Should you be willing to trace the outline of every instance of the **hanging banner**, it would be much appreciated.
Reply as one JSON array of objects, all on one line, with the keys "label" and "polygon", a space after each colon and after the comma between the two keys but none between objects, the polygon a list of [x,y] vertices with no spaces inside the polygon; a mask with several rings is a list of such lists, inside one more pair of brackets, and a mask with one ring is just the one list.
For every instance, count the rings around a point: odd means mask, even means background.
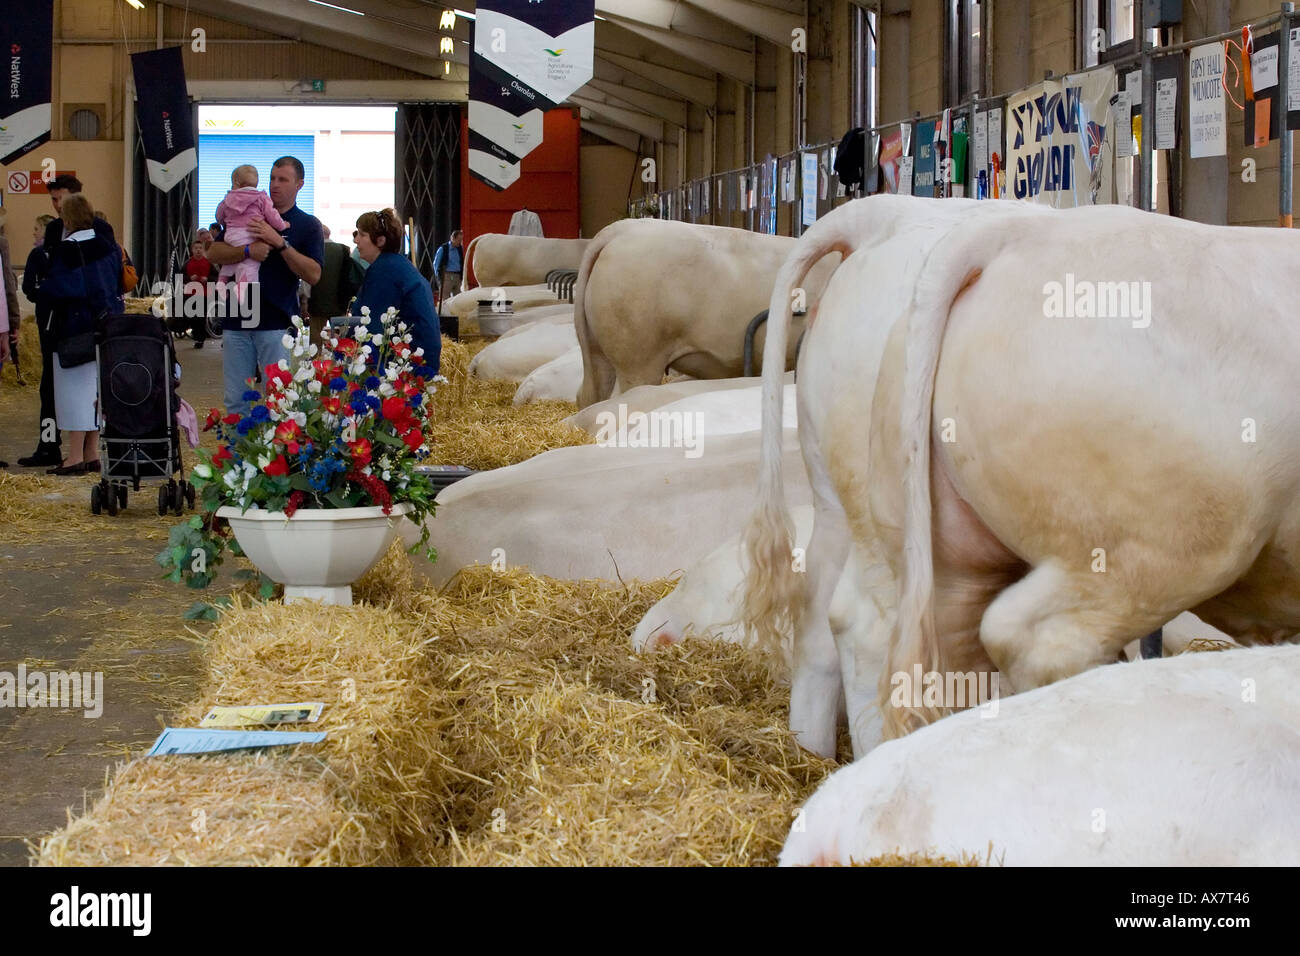
[{"label": "hanging banner", "polygon": [[480,0],[475,10],[474,51],[536,91],[549,102],[536,104],[543,110],[557,106],[589,81],[593,77],[595,22],[595,0],[567,0],[563,2],[540,3],[535,0]]},{"label": "hanging banner", "polygon": [[169,47],[131,55],[137,99],[136,113],[150,182],[165,193],[197,168],[197,154],[192,125],[192,116],[180,47]]},{"label": "hanging banner", "polygon": [[1189,52],[1188,71],[1188,129],[1190,158],[1197,158],[1227,155],[1226,104],[1222,81],[1225,68],[1224,48],[1220,42],[1196,46]]},{"label": "hanging banner", "polygon": [[511,161],[503,155],[505,150],[475,132],[469,131],[467,147],[469,173],[497,191],[503,191],[513,184],[519,179],[521,172],[519,163]]},{"label": "hanging banner", "polygon": [[512,162],[517,162],[543,142],[543,111],[534,105],[534,101],[511,86],[520,84],[485,58],[471,52],[469,89],[468,126],[470,131],[479,134],[502,149]]},{"label": "hanging banner", "polygon": [[935,197],[935,146],[936,124],[933,120],[916,123],[912,187],[912,195],[930,198]]},{"label": "hanging banner", "polygon": [[0,165],[8,165],[48,141],[51,133],[53,14],[53,0],[33,0],[33,2],[7,4],[8,11],[0,19],[0,48],[8,51],[6,92],[0,110]]},{"label": "hanging banner", "polygon": [[1024,199],[1058,208],[1113,202],[1113,136],[1107,134],[1111,126],[1110,101],[1115,92],[1115,70],[1106,68],[1065,78],[1064,82],[1051,79],[1007,98],[1008,161],[1006,166],[1010,198]]}]

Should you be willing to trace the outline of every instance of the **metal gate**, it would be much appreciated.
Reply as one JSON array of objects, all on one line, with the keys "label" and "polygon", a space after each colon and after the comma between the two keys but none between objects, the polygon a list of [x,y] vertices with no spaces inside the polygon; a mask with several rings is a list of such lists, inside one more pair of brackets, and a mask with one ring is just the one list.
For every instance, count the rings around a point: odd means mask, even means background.
[{"label": "metal gate", "polygon": [[395,131],[395,203],[405,225],[413,220],[412,240],[415,247],[415,265],[426,278],[433,279],[433,259],[438,246],[449,239],[451,231],[460,225],[460,142],[461,108],[458,104],[436,103],[398,103]]}]

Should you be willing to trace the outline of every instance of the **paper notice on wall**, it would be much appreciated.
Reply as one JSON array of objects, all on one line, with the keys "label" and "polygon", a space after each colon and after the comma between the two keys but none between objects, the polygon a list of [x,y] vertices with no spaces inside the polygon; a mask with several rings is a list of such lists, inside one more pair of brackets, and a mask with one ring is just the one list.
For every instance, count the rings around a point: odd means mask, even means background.
[{"label": "paper notice on wall", "polygon": [[802,202],[801,221],[804,226],[812,225],[817,219],[818,159],[816,153],[810,152],[801,153],[801,196]]},{"label": "paper notice on wall", "polygon": [[989,111],[978,111],[975,115],[973,152],[972,163],[972,180],[976,180],[979,172],[987,169],[989,161],[988,130],[989,126]]},{"label": "paper notice on wall", "polygon": [[1133,156],[1134,148],[1130,118],[1132,109],[1132,104],[1129,90],[1117,92],[1112,102],[1114,121],[1116,158],[1127,158]]},{"label": "paper notice on wall", "polygon": [[1172,78],[1157,80],[1155,94],[1155,133],[1154,150],[1172,149],[1175,145],[1175,123],[1177,96],[1177,80]]},{"label": "paper notice on wall", "polygon": [[1273,46],[1259,50],[1251,55],[1251,71],[1254,90],[1259,91],[1269,89],[1278,85],[1278,46]]},{"label": "paper notice on wall", "polygon": [[987,162],[991,164],[993,153],[999,156],[1000,169],[1006,169],[1006,158],[1002,143],[1003,113],[1004,107],[1001,106],[987,113],[988,121],[987,148],[988,153]]},{"label": "paper notice on wall", "polygon": [[1294,28],[1289,31],[1290,52],[1288,67],[1289,76],[1287,112],[1300,111],[1300,28]]},{"label": "paper notice on wall", "polygon": [[[1225,67],[1223,46],[1217,42],[1196,47],[1189,52],[1188,67],[1188,95],[1187,133],[1191,158],[1197,158],[1226,155],[1226,110],[1222,79]],[[1300,57],[1294,61],[1300,67]]]},{"label": "paper notice on wall", "polygon": [[901,195],[911,195],[912,191],[912,184],[914,157],[908,156],[904,156],[899,159],[898,164],[898,170],[899,182],[898,193]]},{"label": "paper notice on wall", "polygon": [[1131,72],[1125,75],[1125,90],[1130,94],[1130,108],[1133,109],[1139,108],[1142,104],[1142,73],[1140,69]]}]

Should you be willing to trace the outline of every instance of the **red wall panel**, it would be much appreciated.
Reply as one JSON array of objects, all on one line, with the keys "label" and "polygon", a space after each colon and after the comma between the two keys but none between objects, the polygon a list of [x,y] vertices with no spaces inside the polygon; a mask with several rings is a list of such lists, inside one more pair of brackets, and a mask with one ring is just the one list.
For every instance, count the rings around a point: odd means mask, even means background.
[{"label": "red wall panel", "polygon": [[462,113],[461,150],[461,225],[466,246],[476,236],[486,233],[507,233],[512,214],[525,207],[539,215],[546,238],[577,238],[580,230],[580,187],[579,176],[580,118],[577,109],[559,108],[544,113],[544,142],[521,160],[521,177],[506,190],[498,192],[471,175],[468,168],[468,142],[467,113]]}]

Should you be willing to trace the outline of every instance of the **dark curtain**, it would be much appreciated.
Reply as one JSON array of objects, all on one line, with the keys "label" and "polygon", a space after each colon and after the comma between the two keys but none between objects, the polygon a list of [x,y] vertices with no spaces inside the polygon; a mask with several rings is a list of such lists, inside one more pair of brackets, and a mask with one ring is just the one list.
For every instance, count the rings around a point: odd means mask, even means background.
[{"label": "dark curtain", "polygon": [[461,106],[457,104],[433,103],[398,103],[395,136],[395,202],[403,223],[413,217],[417,268],[426,278],[433,279],[433,258],[438,246],[449,239],[451,231],[460,226],[460,152]]},{"label": "dark curtain", "polygon": [[[200,223],[196,222],[198,207],[198,173],[197,169],[167,192],[162,192],[150,183],[138,123],[131,130],[133,142],[133,194],[132,233],[128,247],[139,276],[139,284],[134,295],[141,296],[147,295],[156,281],[171,282],[174,275],[181,271],[189,256],[188,245]],[[197,144],[198,140],[198,107],[191,100],[191,119]]]}]

